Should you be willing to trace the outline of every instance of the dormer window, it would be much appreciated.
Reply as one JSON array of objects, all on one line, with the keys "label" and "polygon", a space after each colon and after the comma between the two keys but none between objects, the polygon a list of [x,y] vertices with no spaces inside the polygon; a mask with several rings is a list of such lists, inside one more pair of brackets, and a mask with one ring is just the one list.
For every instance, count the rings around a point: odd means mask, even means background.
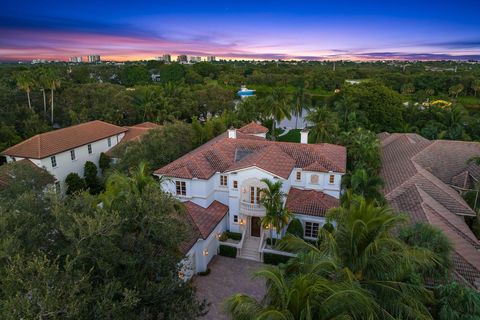
[{"label": "dormer window", "polygon": [[335,180],[335,176],[334,175],[330,175],[329,178],[329,184],[334,184]]},{"label": "dormer window", "polygon": [[299,181],[301,180],[301,171],[297,171],[296,174],[296,180]]},{"label": "dormer window", "polygon": [[226,187],[228,184],[228,177],[224,175],[220,175],[220,186]]}]

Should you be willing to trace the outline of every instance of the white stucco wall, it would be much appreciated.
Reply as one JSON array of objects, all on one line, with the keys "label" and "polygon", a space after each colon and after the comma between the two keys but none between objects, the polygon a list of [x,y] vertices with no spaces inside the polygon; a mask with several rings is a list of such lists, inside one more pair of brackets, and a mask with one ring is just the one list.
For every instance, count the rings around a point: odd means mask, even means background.
[{"label": "white stucco wall", "polygon": [[[107,151],[119,143],[124,136],[124,132],[120,134],[111,136],[111,147],[108,146],[108,138],[89,143],[92,147],[92,153],[88,154],[88,144],[77,147],[54,155],[56,160],[57,166],[52,168],[51,156],[41,159],[34,159],[30,158],[28,159],[37,165],[37,166],[45,168],[50,173],[60,182],[61,190],[65,192],[65,178],[70,173],[76,173],[83,177],[84,171],[84,166],[87,161],[91,161],[98,167],[99,158],[101,153]],[[71,150],[75,150],[75,160],[71,160]],[[11,162],[13,161],[12,157],[7,156],[7,162]],[[15,157],[17,161],[21,160],[23,158]]]}]

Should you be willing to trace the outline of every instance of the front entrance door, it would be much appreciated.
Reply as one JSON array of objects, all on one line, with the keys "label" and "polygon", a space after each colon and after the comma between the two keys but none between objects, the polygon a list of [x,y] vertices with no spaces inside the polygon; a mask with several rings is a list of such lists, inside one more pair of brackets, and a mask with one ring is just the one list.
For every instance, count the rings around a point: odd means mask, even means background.
[{"label": "front entrance door", "polygon": [[260,218],[258,217],[251,217],[251,236],[256,237],[260,237],[261,223]]}]

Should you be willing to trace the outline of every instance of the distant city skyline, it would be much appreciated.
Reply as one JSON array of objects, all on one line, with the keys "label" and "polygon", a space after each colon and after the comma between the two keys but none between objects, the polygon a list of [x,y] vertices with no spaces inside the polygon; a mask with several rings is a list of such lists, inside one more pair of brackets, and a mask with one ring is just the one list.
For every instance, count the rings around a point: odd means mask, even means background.
[{"label": "distant city skyline", "polygon": [[162,2],[151,3],[141,0],[129,2],[107,0],[95,5],[50,1],[38,2],[28,1],[3,3],[0,15],[0,61],[26,61],[34,59],[61,60],[68,61],[70,57],[83,56],[93,53],[100,55],[102,60],[120,61],[153,59],[159,55],[171,54],[173,61],[178,55],[201,56],[214,56],[220,59],[296,59],[319,60],[370,60],[409,59],[415,60],[480,59],[480,20],[478,16],[478,4],[473,1],[438,1],[434,3],[424,0],[389,3],[377,1],[356,1],[328,2],[299,0],[294,2],[272,1],[245,1],[241,2],[223,1],[166,3]]}]

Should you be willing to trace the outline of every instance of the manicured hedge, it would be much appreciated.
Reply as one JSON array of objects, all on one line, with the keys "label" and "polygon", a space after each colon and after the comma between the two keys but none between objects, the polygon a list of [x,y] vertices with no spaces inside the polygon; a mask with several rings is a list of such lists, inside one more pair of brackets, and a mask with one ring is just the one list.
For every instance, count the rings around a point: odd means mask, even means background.
[{"label": "manicured hedge", "polygon": [[264,263],[266,264],[277,265],[281,263],[286,263],[290,258],[290,257],[282,255],[275,254],[273,253],[269,253],[265,252],[263,258],[264,256]]},{"label": "manicured hedge", "polygon": [[219,255],[227,257],[236,258],[237,254],[237,248],[229,246],[224,245],[220,245],[219,248]]},{"label": "manicured hedge", "polygon": [[237,232],[234,232],[226,231],[227,237],[233,240],[237,240],[240,241],[242,237],[242,234]]}]

